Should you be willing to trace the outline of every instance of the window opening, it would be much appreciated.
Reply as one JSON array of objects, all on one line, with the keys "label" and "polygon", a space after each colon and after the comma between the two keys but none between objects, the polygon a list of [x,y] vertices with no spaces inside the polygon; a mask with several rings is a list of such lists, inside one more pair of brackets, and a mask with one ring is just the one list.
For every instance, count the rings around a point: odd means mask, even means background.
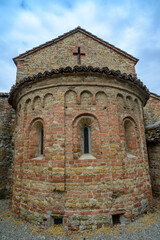
[{"label": "window opening", "polygon": [[136,136],[136,132],[134,124],[129,120],[126,120],[124,124],[125,135],[126,149],[127,153],[129,153],[135,155],[136,155],[137,149]]},{"label": "window opening", "polygon": [[58,225],[63,223],[63,218],[54,218],[54,225]]},{"label": "window opening", "polygon": [[40,131],[40,155],[43,155],[43,138],[44,136],[43,131],[43,127]]},{"label": "window opening", "polygon": [[121,223],[120,220],[120,216],[122,215],[119,214],[115,214],[117,215],[112,215],[112,219],[113,225],[116,225]]},{"label": "window opening", "polygon": [[90,153],[90,128],[86,126],[83,128],[83,148],[84,154]]}]

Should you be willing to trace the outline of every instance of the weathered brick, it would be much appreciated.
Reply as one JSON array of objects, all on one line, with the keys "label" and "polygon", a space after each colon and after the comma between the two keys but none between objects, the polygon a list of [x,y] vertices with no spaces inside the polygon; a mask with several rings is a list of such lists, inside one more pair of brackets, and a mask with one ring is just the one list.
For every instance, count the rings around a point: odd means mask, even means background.
[{"label": "weathered brick", "polygon": [[[19,88],[13,98],[12,104],[16,109],[17,124],[14,134],[14,173],[12,191],[12,208],[15,214],[35,224],[43,224],[44,219],[49,219],[47,212],[53,217],[63,217],[65,229],[77,230],[94,229],[101,227],[108,223],[112,225],[112,214],[123,214],[127,221],[146,211],[151,203],[152,195],[148,167],[147,150],[145,140],[144,123],[142,115],[144,103],[148,93],[138,85],[126,79],[101,73],[95,71],[81,72],[65,72],[49,76],[51,73],[36,80]],[[40,72],[49,71],[55,68],[77,65],[77,57],[72,54],[80,47],[82,52],[86,54],[81,60],[82,65],[102,68],[107,66],[111,69],[120,71],[135,76],[135,68],[136,60],[131,56],[113,47],[104,44],[89,35],[80,31],[63,38],[55,43],[38,49],[15,59],[17,66],[17,82],[28,76],[32,76]],[[83,145],[83,135],[82,130],[86,125],[90,130],[90,154],[84,154]],[[40,134],[43,125],[43,151],[40,155],[40,149],[42,138]]]}]

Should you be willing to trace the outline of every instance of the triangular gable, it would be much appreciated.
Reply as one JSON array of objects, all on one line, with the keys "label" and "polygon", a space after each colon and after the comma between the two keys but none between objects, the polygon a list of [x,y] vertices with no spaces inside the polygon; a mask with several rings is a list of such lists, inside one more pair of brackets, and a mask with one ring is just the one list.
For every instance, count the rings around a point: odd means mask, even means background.
[{"label": "triangular gable", "polygon": [[136,63],[138,62],[138,59],[134,57],[126,52],[103,40],[99,38],[91,33],[80,27],[78,27],[56,38],[30,50],[25,52],[26,53],[21,54],[17,57],[13,58],[13,60],[15,63],[16,64],[18,59],[19,60],[20,60],[25,57],[42,49],[52,45],[53,44],[55,44],[60,41],[74,34],[79,32],[94,40],[103,45],[111,49],[120,54]]}]

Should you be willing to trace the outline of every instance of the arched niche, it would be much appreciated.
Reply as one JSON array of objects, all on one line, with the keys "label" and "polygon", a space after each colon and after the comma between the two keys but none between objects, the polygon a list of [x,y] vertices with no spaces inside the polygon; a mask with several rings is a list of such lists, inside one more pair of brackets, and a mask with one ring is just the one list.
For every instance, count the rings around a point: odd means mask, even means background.
[{"label": "arched niche", "polygon": [[53,95],[50,93],[48,93],[44,96],[43,101],[43,106],[45,109],[49,109],[52,108],[53,104]]},{"label": "arched niche", "polygon": [[124,109],[126,104],[125,105],[125,100],[123,95],[119,93],[117,95],[117,104],[119,109]]},{"label": "arched niche", "polygon": [[27,99],[25,103],[24,111],[27,113],[27,112],[31,110],[31,99]]},{"label": "arched niche", "polygon": [[21,104],[18,104],[17,110],[15,111],[17,111],[16,118],[16,124],[19,125],[20,124],[21,112],[22,109]]},{"label": "arched niche", "polygon": [[99,105],[106,106],[107,102],[107,98],[106,94],[102,91],[98,92],[97,92],[95,97],[96,99],[96,104]]},{"label": "arched niche", "polygon": [[134,103],[134,109],[136,113],[140,113],[140,106],[137,98],[136,100],[135,98]]},{"label": "arched niche", "polygon": [[126,99],[127,109],[132,110],[133,110],[133,100],[131,96],[127,96]]},{"label": "arched niche", "polygon": [[80,95],[80,99],[81,105],[92,105],[92,93],[88,91],[83,91]]},{"label": "arched niche", "polygon": [[31,99],[27,99],[24,106],[24,109],[25,121],[27,120],[27,117],[30,111],[32,110],[31,105]]},{"label": "arched niche", "polygon": [[77,95],[75,91],[70,90],[66,92],[65,95],[65,107],[68,107],[72,105],[76,105],[77,103]]},{"label": "arched niche", "polygon": [[36,96],[33,101],[33,110],[37,110],[41,109],[41,98],[38,96]]}]

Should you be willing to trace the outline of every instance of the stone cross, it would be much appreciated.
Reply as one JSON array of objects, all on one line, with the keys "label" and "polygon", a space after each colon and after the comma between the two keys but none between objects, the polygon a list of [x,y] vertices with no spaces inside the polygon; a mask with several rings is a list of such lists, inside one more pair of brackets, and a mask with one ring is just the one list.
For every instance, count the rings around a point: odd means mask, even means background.
[{"label": "stone cross", "polygon": [[81,53],[80,51],[80,47],[78,47],[78,52],[75,52],[72,54],[77,56],[77,63],[80,64],[81,64],[81,56],[85,56],[85,53]]}]

